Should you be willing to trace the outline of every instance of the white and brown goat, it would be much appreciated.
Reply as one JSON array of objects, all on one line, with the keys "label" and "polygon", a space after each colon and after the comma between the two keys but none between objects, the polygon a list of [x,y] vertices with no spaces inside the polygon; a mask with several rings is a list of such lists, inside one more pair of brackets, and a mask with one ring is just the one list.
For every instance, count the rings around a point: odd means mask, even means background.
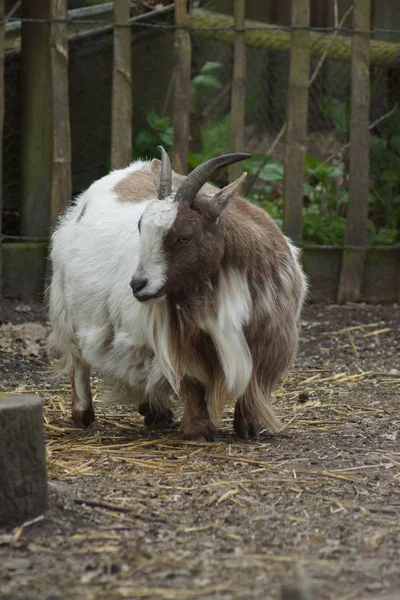
[{"label": "white and brown goat", "polygon": [[53,271],[49,299],[52,330],[49,343],[62,354],[65,369],[70,373],[73,389],[72,417],[76,423],[87,426],[94,420],[90,386],[90,368],[95,369],[112,383],[112,397],[115,402],[136,404],[149,426],[162,426],[172,422],[171,396],[180,396],[185,402],[181,427],[184,438],[195,440],[215,440],[213,421],[219,417],[226,403],[235,398],[234,430],[242,439],[254,438],[263,426],[275,431],[280,427],[271,406],[271,393],[295,356],[298,339],[298,321],[306,290],[306,283],[294,248],[267,214],[238,195],[245,175],[221,190],[207,183],[221,168],[250,156],[245,154],[228,154],[209,160],[184,177],[173,172],[166,151],[160,147],[162,160],[138,161],[123,169],[114,171],[92,184],[62,218],[53,236],[51,256]]}]

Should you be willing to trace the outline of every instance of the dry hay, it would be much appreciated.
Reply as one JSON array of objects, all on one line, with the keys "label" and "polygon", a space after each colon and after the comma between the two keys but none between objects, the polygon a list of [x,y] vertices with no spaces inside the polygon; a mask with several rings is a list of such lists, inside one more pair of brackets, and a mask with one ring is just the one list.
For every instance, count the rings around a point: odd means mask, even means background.
[{"label": "dry hay", "polygon": [[[347,358],[317,369],[300,360],[276,392],[276,410],[287,427],[277,436],[260,435],[260,441],[249,444],[238,442],[232,432],[233,408],[227,410],[220,425],[219,443],[194,443],[181,440],[177,427],[165,432],[146,432],[141,415],[121,407],[106,407],[97,401],[102,389],[97,379],[92,380],[97,424],[85,431],[75,428],[70,419],[70,387],[66,382],[51,386],[48,382],[36,387],[19,386],[18,391],[36,391],[43,399],[50,489],[64,510],[49,517],[58,530],[53,541],[40,533],[40,520],[6,533],[3,544],[15,549],[25,548],[46,560],[56,559],[58,547],[78,574],[76,587],[68,574],[58,575],[62,589],[73,589],[75,598],[277,598],[283,582],[296,575],[296,568],[301,564],[313,582],[319,598],[360,598],[369,593],[377,594],[398,582],[393,562],[399,529],[400,454],[396,426],[398,410],[394,403],[379,401],[399,389],[399,371],[364,368],[362,358],[367,344],[393,334],[393,327],[378,320],[325,332],[319,348],[332,344],[347,347]],[[377,435],[377,444],[366,444],[368,425]],[[23,573],[28,583],[43,591],[36,577]],[[380,568],[372,568],[372,559],[382,552]],[[306,329],[301,346],[314,342],[318,335],[308,339]],[[66,519],[65,510],[80,522],[71,527],[71,516]],[[78,567],[90,558],[93,568]],[[384,426],[377,430],[374,422]]]}]

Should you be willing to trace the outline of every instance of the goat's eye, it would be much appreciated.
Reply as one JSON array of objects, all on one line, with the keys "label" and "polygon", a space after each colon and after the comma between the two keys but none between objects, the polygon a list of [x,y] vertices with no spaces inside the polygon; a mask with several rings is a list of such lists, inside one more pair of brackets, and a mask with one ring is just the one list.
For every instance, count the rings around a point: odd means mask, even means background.
[{"label": "goat's eye", "polygon": [[141,231],[141,223],[142,217],[140,217],[138,224],[138,230],[140,234]]},{"label": "goat's eye", "polygon": [[186,244],[190,241],[190,237],[184,237],[182,236],[177,238],[177,242],[181,244]]}]

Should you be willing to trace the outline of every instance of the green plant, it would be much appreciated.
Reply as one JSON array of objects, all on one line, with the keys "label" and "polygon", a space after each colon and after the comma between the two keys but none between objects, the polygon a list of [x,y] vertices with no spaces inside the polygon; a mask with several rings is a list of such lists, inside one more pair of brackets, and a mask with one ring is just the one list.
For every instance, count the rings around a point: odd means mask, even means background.
[{"label": "green plant", "polygon": [[[146,117],[148,128],[140,130],[135,139],[134,144],[133,158],[150,157],[154,157],[158,156],[157,146],[162,144],[167,151],[172,147],[173,141],[173,134],[172,121],[169,116],[163,116],[159,115],[153,106],[148,112]],[[215,74],[222,66],[222,63],[209,61],[205,64],[197,75],[191,79],[191,111],[193,114],[200,115],[207,101],[207,91],[213,89],[219,89],[223,86]],[[208,153],[210,150],[210,143],[208,143]],[[212,139],[212,130],[209,135]]]},{"label": "green plant", "polygon": [[400,112],[398,108],[392,116],[382,123],[379,135],[371,135],[370,156],[371,199],[370,215],[375,225],[377,237],[382,244],[400,242],[400,236],[400,117]]},{"label": "green plant", "polygon": [[[381,123],[370,139],[370,186],[368,236],[368,243],[387,245],[400,243],[400,112],[398,108],[395,112]],[[331,120],[337,132],[343,137],[348,137],[350,120],[350,104],[332,97],[324,96],[321,105],[322,113]],[[371,85],[371,96],[376,90],[376,81],[372,78]],[[347,194],[346,190],[339,191],[339,195]]]},{"label": "green plant", "polygon": [[222,89],[222,84],[215,74],[218,70],[222,68],[222,63],[210,61],[204,64],[199,73],[199,74],[192,78],[191,83],[191,113],[199,116],[202,115],[203,111],[209,100],[209,93],[211,90]]},{"label": "green plant", "polygon": [[321,111],[324,117],[331,120],[335,128],[342,137],[347,137],[349,131],[350,113],[350,108],[349,101],[345,102],[334,97],[328,96],[323,96],[321,100]]},{"label": "green plant", "polygon": [[200,153],[189,152],[188,160],[190,168],[194,168],[203,162],[213,157],[226,152],[230,144],[230,115],[229,113],[225,115],[215,123],[203,128],[202,133],[202,148]]},{"label": "green plant", "polygon": [[[313,157],[307,156],[305,162],[305,176],[303,188],[304,192],[303,199],[303,238],[306,243],[321,244],[344,244],[346,225],[345,219],[340,213],[342,206],[347,202],[347,194],[339,187],[343,174],[342,168],[325,165]],[[271,157],[259,173],[259,181],[251,195],[250,200],[265,209],[281,228],[283,223],[283,189],[284,167],[282,162]],[[246,171],[252,175],[257,172],[263,159],[263,155],[256,155],[243,163]]]},{"label": "green plant", "polygon": [[172,147],[173,139],[173,131],[170,117],[166,116],[162,117],[157,113],[154,107],[148,111],[146,119],[150,129],[142,129],[135,138],[133,158],[152,157],[158,156],[157,146],[161,144],[164,146],[167,151]]}]

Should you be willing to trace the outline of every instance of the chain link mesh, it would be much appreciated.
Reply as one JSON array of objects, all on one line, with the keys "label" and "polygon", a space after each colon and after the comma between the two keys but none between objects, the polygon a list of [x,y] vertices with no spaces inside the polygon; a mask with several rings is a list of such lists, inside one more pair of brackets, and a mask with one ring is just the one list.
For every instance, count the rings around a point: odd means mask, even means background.
[{"label": "chain link mesh", "polygon": [[[79,194],[94,180],[107,173],[110,167],[110,144],[113,31],[111,26],[108,30],[74,35],[69,41],[69,72],[73,194]],[[133,117],[134,157],[155,154],[158,142],[170,149],[172,141],[174,38],[174,30],[158,28],[132,29]],[[212,30],[192,34],[192,97],[190,155],[191,167],[199,160],[230,150],[229,119],[232,84],[233,50],[232,44],[214,36]],[[268,151],[285,122],[289,66],[289,48],[279,46],[266,48],[260,44],[246,48],[246,84],[245,151],[263,155]],[[335,60],[328,54],[310,88],[307,155],[332,165],[345,160],[349,134],[351,68],[349,60]],[[382,66],[375,57],[371,70],[371,123],[390,113],[372,129],[371,154],[371,194],[377,203],[382,202],[382,223],[384,219],[384,200],[395,204],[400,196],[399,184],[392,174],[396,168],[400,174],[400,111],[394,110],[400,99],[400,68],[390,64],[385,53]],[[20,52],[6,52],[5,67],[5,105],[3,175],[3,234],[19,235],[19,205],[21,192],[20,137]],[[284,137],[275,147],[273,156],[281,162],[284,157]],[[322,58],[312,55],[309,73],[314,72]],[[391,32],[390,42],[400,44],[400,33]],[[217,9],[214,2],[208,2],[207,10]],[[289,36],[288,27],[281,29]],[[385,176],[393,179],[385,182]]]}]

